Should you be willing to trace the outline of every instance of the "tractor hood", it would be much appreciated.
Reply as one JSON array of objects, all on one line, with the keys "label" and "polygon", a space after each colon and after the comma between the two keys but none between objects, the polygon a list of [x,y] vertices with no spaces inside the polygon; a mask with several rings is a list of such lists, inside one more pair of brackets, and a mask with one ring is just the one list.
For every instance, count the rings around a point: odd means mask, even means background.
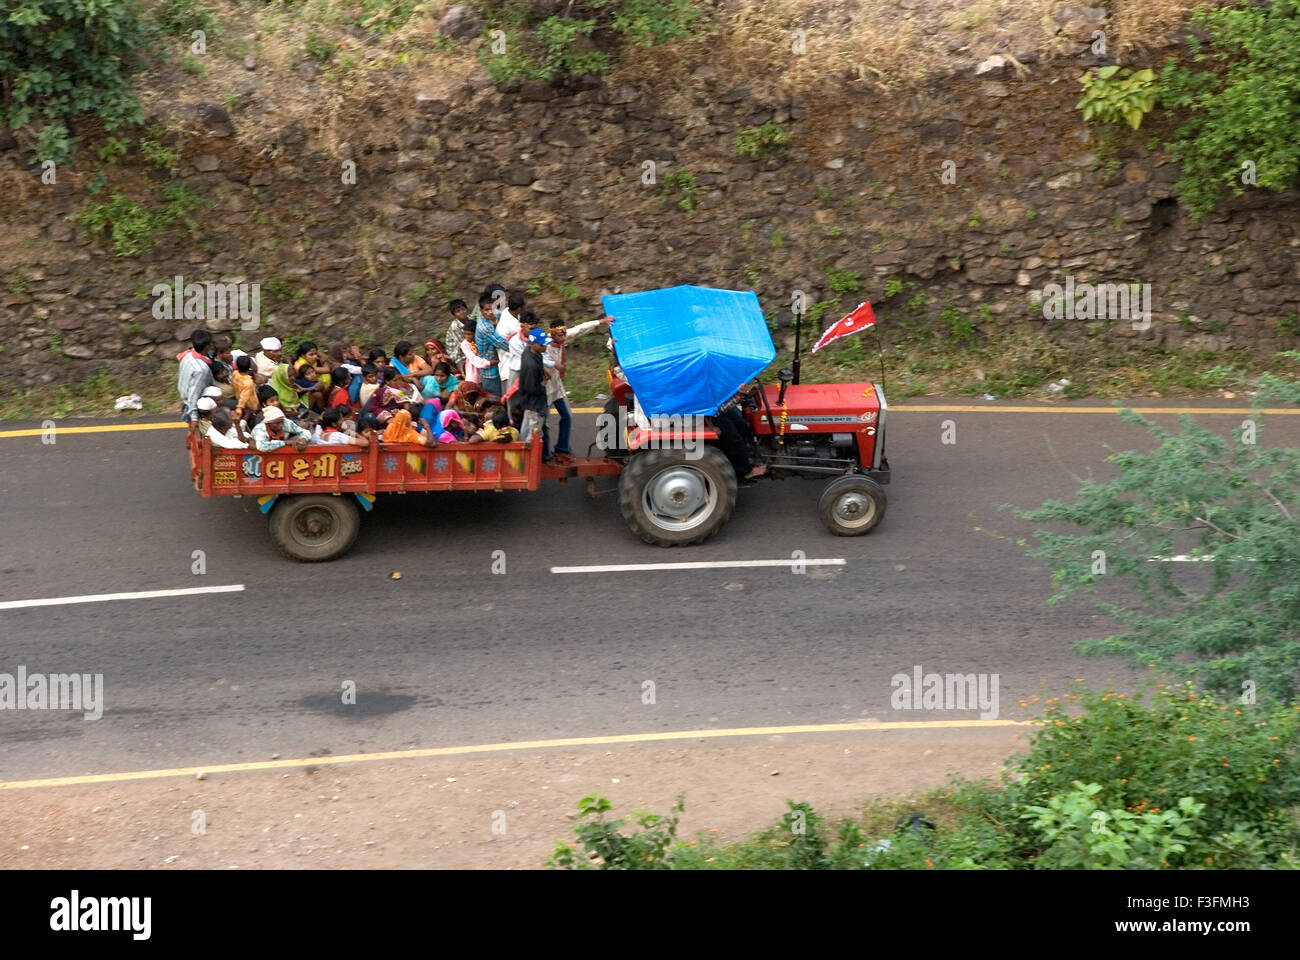
[{"label": "tractor hood", "polygon": [[710,415],[771,363],[776,352],[755,292],[684,285],[651,291],[603,296],[604,312],[615,319],[611,327],[618,360],[644,412],[649,416]]}]

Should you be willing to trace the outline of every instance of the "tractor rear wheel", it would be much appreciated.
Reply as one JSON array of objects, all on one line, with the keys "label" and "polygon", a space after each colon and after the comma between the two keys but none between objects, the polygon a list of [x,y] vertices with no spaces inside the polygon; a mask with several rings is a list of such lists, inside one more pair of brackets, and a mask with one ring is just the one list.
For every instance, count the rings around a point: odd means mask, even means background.
[{"label": "tractor rear wheel", "polygon": [[645,542],[666,547],[699,543],[709,538],[728,520],[734,508],[737,495],[737,480],[731,463],[716,447],[705,446],[699,459],[690,459],[685,450],[652,450],[633,453],[620,477],[619,488],[620,511],[629,528]]},{"label": "tractor rear wheel", "polygon": [[853,474],[839,477],[827,483],[819,499],[818,511],[822,521],[831,533],[841,536],[859,536],[870,532],[883,518],[886,508],[886,497],[882,487],[869,477]]},{"label": "tractor rear wheel", "polygon": [[346,553],[356,540],[360,527],[360,511],[352,495],[292,495],[281,497],[271,511],[269,522],[272,539],[287,557],[304,562],[318,562],[331,560]]}]

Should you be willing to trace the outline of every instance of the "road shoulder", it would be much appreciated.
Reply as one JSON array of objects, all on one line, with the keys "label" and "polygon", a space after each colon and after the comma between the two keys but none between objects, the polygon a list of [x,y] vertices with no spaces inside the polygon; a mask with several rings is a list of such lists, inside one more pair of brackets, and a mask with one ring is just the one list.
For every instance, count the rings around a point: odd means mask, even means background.
[{"label": "road shoulder", "polygon": [[570,840],[577,799],[599,790],[612,800],[616,817],[642,807],[666,813],[677,793],[686,793],[686,810],[678,834],[687,839],[701,832],[730,842],[772,824],[785,809],[785,798],[807,801],[827,819],[853,815],[867,799],[920,792],[942,784],[950,773],[972,778],[998,775],[1005,758],[1022,747],[1028,735],[1013,728],[947,729],[772,737],[725,743],[710,741],[535,751],[506,755],[437,758],[209,776],[204,779],[165,779],[0,792],[0,868],[189,868],[194,869],[359,868],[524,869],[540,867],[559,839]]}]

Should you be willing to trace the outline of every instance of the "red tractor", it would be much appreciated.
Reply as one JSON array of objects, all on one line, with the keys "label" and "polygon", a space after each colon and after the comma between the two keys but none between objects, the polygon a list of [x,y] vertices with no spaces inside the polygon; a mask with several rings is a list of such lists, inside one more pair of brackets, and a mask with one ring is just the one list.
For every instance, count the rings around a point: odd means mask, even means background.
[{"label": "red tractor", "polygon": [[[806,385],[796,383],[793,371],[781,369],[778,385],[761,385],[752,374],[736,388],[733,371],[764,369],[776,352],[753,293],[708,290],[694,286],[606,297],[606,311],[612,316],[616,355],[608,376],[611,389],[597,443],[607,457],[623,460],[618,489],[621,512],[629,527],[646,542],[666,546],[703,542],[726,522],[735,506],[742,463],[757,465],[766,477],[825,477],[827,481],[817,504],[820,517],[831,534],[853,536],[869,533],[884,517],[890,470],[885,454],[886,399],[881,385],[870,383]],[[705,299],[702,333],[696,338],[681,335],[693,318],[681,305],[710,294],[730,295],[720,300]],[[672,310],[653,300],[640,315],[637,298],[673,294]],[[692,370],[691,386],[672,381],[674,370]],[[673,414],[647,415],[645,409],[664,409],[675,406]],[[655,393],[649,403],[633,387]],[[700,388],[699,381],[711,378],[716,388]],[[735,301],[735,316],[726,316],[725,306]],[[744,352],[748,363],[728,363]],[[754,348],[737,347],[749,335]],[[720,314],[732,323],[719,331]],[[661,316],[669,319],[665,328],[656,325]],[[719,343],[729,351],[720,358]],[[708,414],[682,412],[710,410]]]}]

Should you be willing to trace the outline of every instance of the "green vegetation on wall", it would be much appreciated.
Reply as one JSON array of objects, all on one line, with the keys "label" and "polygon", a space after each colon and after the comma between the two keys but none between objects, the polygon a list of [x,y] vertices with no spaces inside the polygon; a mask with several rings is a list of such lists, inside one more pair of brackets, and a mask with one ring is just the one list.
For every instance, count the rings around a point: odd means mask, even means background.
[{"label": "green vegetation on wall", "polygon": [[0,16],[0,75],[3,79],[0,124],[15,130],[37,125],[37,160],[61,163],[70,160],[76,147],[68,125],[75,117],[94,115],[109,132],[140,121],[141,113],[132,76],[145,65],[141,52],[149,36],[137,0],[106,3],[101,0],[14,0]]},{"label": "green vegetation on wall", "polygon": [[1178,112],[1182,122],[1170,147],[1183,169],[1179,187],[1182,202],[1196,219],[1212,209],[1226,189],[1239,196],[1250,185],[1278,191],[1294,187],[1300,174],[1300,15],[1300,0],[1276,0],[1266,9],[1249,4],[1239,8],[1199,8],[1192,17],[1210,36],[1204,47],[1193,35],[1187,40],[1193,63],[1207,62],[1209,69],[1193,68],[1170,58],[1160,74],[1160,97],[1163,105]]},{"label": "green vegetation on wall", "polygon": [[525,79],[548,82],[558,79],[600,75],[609,68],[610,52],[598,48],[591,38],[596,31],[604,29],[616,34],[621,43],[647,47],[688,35],[701,14],[691,0],[578,0],[565,6],[563,15],[553,15],[539,20],[526,5],[510,0],[485,5],[489,23],[479,57],[497,83]]}]

